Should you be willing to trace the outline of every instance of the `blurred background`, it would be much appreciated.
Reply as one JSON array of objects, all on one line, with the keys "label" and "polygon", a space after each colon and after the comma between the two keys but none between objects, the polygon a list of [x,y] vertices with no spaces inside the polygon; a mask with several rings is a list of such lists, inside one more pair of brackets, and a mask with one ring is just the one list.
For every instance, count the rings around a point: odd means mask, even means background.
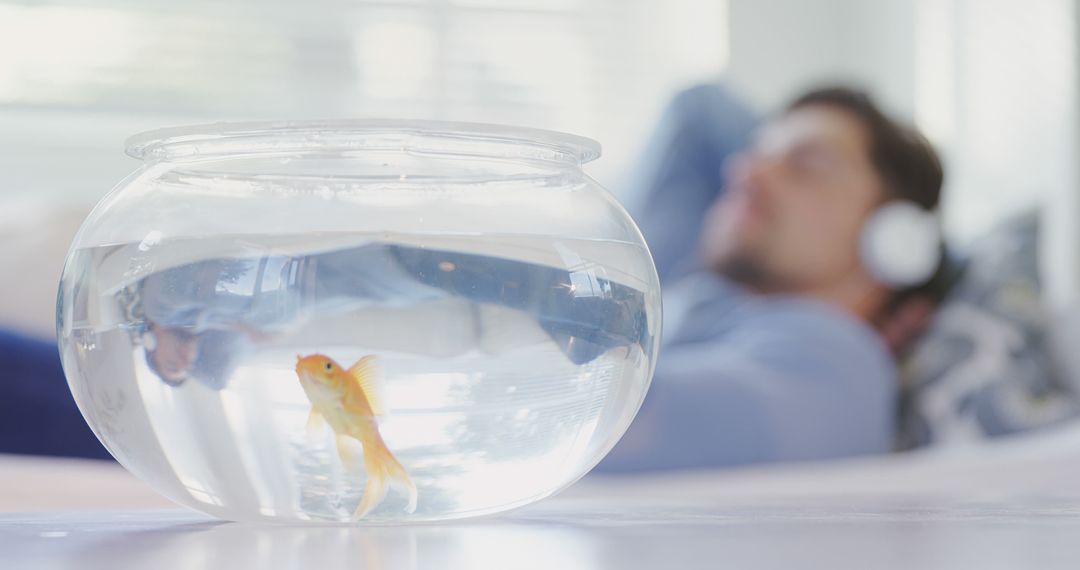
[{"label": "blurred background", "polygon": [[[868,89],[892,111],[918,124],[946,157],[948,172],[944,215],[948,234],[960,245],[976,239],[1010,211],[1042,207],[1048,215],[1043,270],[1053,302],[1068,307],[1078,287],[1077,260],[1066,253],[1080,238],[1073,220],[1077,211],[1078,52],[1077,3],[1072,0],[813,0],[328,0],[303,4],[281,0],[176,3],[159,0],[0,0],[0,210],[6,231],[33,223],[26,203],[45,201],[87,208],[138,165],[122,152],[125,137],[150,128],[225,120],[284,118],[402,117],[500,122],[563,130],[595,138],[604,145],[604,158],[590,166],[591,174],[632,207],[634,168],[666,102],[679,90],[701,83],[723,82],[760,111],[769,111],[806,87],[830,81],[847,81]],[[29,286],[7,274],[0,318],[47,333],[52,286]],[[39,260],[57,271],[56,260]]]},{"label": "blurred background", "polygon": [[840,81],[867,89],[889,110],[925,131],[947,161],[944,221],[949,241],[964,255],[1021,212],[1037,221],[1035,260],[1034,286],[1039,325],[1069,331],[1080,285],[1080,216],[1080,76],[1080,2],[1073,0],[575,0],[329,0],[302,3],[283,0],[186,1],[140,0],[0,0],[0,326],[49,338],[52,334],[55,286],[69,240],[89,207],[139,164],[122,153],[125,137],[152,128],[227,120],[384,117],[429,118],[507,123],[568,131],[600,140],[605,156],[587,168],[632,209],[639,198],[633,177],[666,105],[679,92],[699,84],[723,84],[761,113],[770,112],[806,88]]}]

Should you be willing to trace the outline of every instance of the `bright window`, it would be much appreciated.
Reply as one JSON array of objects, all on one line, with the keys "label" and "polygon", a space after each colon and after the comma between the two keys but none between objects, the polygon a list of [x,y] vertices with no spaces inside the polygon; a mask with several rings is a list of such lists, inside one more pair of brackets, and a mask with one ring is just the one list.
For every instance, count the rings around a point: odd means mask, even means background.
[{"label": "bright window", "polygon": [[[135,165],[120,155],[121,140],[133,130],[200,121],[272,118],[399,117],[498,122],[564,130],[601,140],[606,156],[590,171],[619,194],[619,178],[631,165],[665,102],[678,88],[718,78],[728,62],[726,0],[451,0],[290,2],[286,1],[182,2],[119,0],[40,2],[0,1],[0,121],[8,126],[0,132],[0,183],[6,192],[36,192],[42,189],[94,199]],[[65,163],[65,173],[42,169],[47,154],[49,164]]]}]

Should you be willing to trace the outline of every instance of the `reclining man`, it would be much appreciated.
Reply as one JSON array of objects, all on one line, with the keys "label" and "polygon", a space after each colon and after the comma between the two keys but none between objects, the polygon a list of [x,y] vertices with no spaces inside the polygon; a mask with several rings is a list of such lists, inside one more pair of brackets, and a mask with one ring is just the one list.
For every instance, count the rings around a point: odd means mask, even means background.
[{"label": "reclining man", "polygon": [[[659,172],[641,225],[657,259],[665,289],[664,345],[650,392],[634,424],[599,469],[608,473],[818,459],[888,452],[894,448],[898,387],[895,355],[925,325],[934,304],[924,292],[940,263],[942,247],[934,219],[944,174],[937,155],[923,135],[886,117],[865,93],[845,88],[820,89],[803,95],[757,130],[748,149],[726,157],[723,190],[701,186],[710,173],[702,167],[740,144],[742,133],[707,132],[710,124],[749,130],[753,122],[744,116],[717,116],[716,108],[745,113],[723,90],[685,92],[675,105],[708,102],[713,117],[683,114],[681,123],[667,130],[670,164]],[[700,219],[699,247],[687,247],[679,236]]]}]

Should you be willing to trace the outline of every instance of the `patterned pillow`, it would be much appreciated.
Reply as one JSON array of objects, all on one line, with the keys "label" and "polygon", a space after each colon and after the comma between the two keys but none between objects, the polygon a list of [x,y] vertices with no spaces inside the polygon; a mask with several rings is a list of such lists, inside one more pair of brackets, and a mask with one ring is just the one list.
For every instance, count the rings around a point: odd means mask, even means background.
[{"label": "patterned pillow", "polygon": [[1038,270],[1039,219],[1032,213],[1008,221],[987,239],[981,240],[971,253],[963,273],[938,312],[927,332],[920,338],[902,364],[903,384],[898,444],[901,449],[927,445],[942,445],[989,438],[1049,426],[1077,416],[1080,411],[1077,395],[1069,388],[1057,363],[1053,360],[1048,336],[1049,319],[1041,304]]}]

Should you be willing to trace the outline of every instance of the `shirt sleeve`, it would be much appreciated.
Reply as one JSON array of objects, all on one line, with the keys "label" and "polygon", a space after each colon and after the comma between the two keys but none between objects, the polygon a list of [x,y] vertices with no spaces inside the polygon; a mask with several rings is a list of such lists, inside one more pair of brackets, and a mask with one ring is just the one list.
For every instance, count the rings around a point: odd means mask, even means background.
[{"label": "shirt sleeve", "polygon": [[722,167],[727,158],[746,147],[758,120],[755,113],[726,87],[719,85],[700,85],[677,94],[665,110],[630,181],[628,193],[640,203],[632,208],[632,213],[650,248],[662,283],[669,283],[693,269],[696,264],[696,247],[706,209],[722,192],[723,184]]},{"label": "shirt sleeve", "polygon": [[599,467],[599,471],[620,472],[723,466],[768,462],[821,459],[882,452],[892,449],[895,417],[895,369],[888,354],[870,329],[836,316],[811,312],[779,312],[757,318],[721,340],[668,347],[662,351],[650,391],[639,414],[618,445]]}]

